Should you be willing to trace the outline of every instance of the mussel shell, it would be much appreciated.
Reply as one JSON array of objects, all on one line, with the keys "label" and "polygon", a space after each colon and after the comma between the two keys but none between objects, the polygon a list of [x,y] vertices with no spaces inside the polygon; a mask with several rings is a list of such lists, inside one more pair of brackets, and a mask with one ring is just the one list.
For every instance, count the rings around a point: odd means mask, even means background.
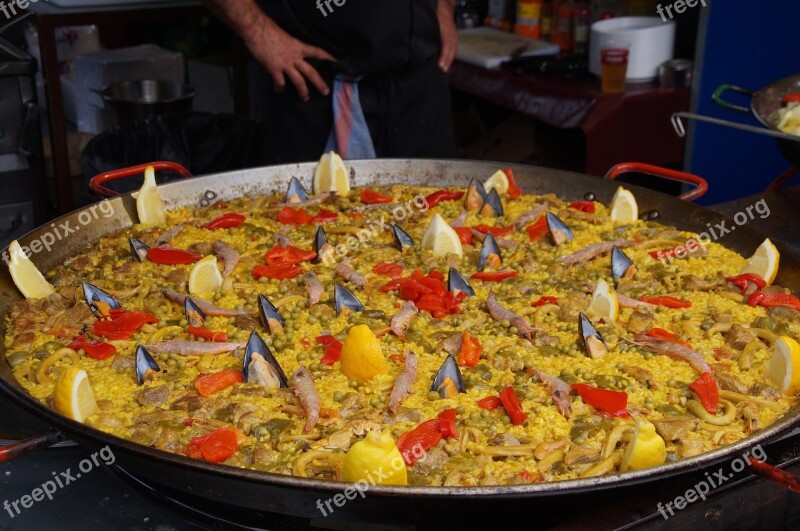
[{"label": "mussel shell", "polygon": [[185,317],[189,325],[198,327],[203,326],[206,318],[205,314],[196,304],[191,297],[187,296],[184,303]]},{"label": "mussel shell", "polygon": [[87,282],[83,282],[82,285],[84,296],[86,302],[95,316],[99,316],[95,302],[102,302],[107,304],[110,309],[116,309],[121,308],[121,304],[112,296],[99,288]]},{"label": "mussel shell", "polygon": [[501,199],[496,189],[493,188],[486,196],[480,211],[482,215],[492,215],[496,217],[504,216],[504,210]]},{"label": "mussel shell", "polygon": [[323,246],[328,243],[326,233],[323,227],[320,224],[317,228],[313,238],[313,249],[317,256],[311,261],[314,263],[319,263],[321,260],[320,256],[320,252]]},{"label": "mussel shell", "polygon": [[459,393],[463,393],[467,391],[458,365],[453,355],[448,355],[444,362],[435,376],[430,391],[438,392],[444,380],[449,377],[454,383]]},{"label": "mussel shell", "polygon": [[592,358],[596,357],[591,348],[590,343],[590,338],[593,338],[600,342],[604,351],[596,356],[607,354],[608,350],[600,334],[596,329],[590,320],[582,311],[579,315],[579,334],[585,350]]},{"label": "mussel shell", "polygon": [[547,226],[556,245],[568,240],[572,240],[574,236],[572,231],[562,220],[552,213],[548,212],[546,215]]},{"label": "mussel shell", "polygon": [[465,197],[464,204],[465,209],[469,211],[480,207],[486,201],[487,194],[483,185],[478,180],[473,178],[469,183]]},{"label": "mussel shell", "polygon": [[129,241],[131,252],[134,259],[140,262],[146,261],[148,250],[149,252],[150,247],[145,244],[141,241],[135,238],[131,237]]},{"label": "mussel shell", "polygon": [[502,261],[502,255],[499,247],[494,237],[491,233],[487,233],[482,246],[477,265],[479,271],[483,271],[486,265],[486,262],[490,255],[495,254]]},{"label": "mussel shell", "polygon": [[[307,201],[309,197],[306,190],[300,182],[296,177],[292,177],[288,187],[286,196],[285,201],[286,203],[299,202]],[[294,196],[296,199],[292,200]]]},{"label": "mussel shell", "polygon": [[414,242],[412,238],[400,227],[396,224],[392,223],[391,227],[394,241],[395,245],[399,250],[403,250],[404,247],[413,246]]},{"label": "mussel shell", "polygon": [[161,370],[159,366],[155,360],[143,345],[137,345],[135,353],[135,364],[137,384],[142,386],[148,371],[151,370],[155,372],[160,372]]},{"label": "mussel shell", "polygon": [[611,264],[612,278],[616,279],[623,278],[631,267],[635,267],[635,265],[631,259],[618,247],[614,246],[611,253]]},{"label": "mussel shell", "polygon": [[450,266],[448,274],[447,287],[448,291],[453,292],[457,290],[465,293],[469,296],[475,296],[475,291],[464,277],[460,273],[456,268]]},{"label": "mussel shell", "polygon": [[277,321],[282,327],[285,323],[284,320],[274,305],[262,293],[258,297],[258,303],[259,313],[262,319],[262,322],[266,329],[272,333],[270,322],[270,319]]},{"label": "mussel shell", "polygon": [[242,369],[245,382],[249,382],[249,366],[252,360],[253,353],[259,353],[276,372],[280,381],[280,388],[288,388],[288,380],[281,366],[269,348],[257,332],[251,332],[249,339],[246,346]]},{"label": "mussel shell", "polygon": [[365,308],[352,292],[336,281],[334,291],[334,303],[337,316],[346,308],[352,311],[357,312],[364,311]]}]

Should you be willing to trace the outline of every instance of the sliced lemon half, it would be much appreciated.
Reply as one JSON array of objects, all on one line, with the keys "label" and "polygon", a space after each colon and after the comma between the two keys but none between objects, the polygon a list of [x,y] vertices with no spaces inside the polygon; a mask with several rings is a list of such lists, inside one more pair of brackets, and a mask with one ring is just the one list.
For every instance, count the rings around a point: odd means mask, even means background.
[{"label": "sliced lemon half", "polygon": [[12,278],[15,284],[20,291],[26,298],[35,299],[39,299],[47,297],[55,292],[54,288],[46,279],[30,259],[26,256],[17,240],[13,240],[9,246],[9,270]]},{"label": "sliced lemon half", "polygon": [[497,190],[498,194],[503,194],[507,193],[510,185],[508,178],[504,171],[499,170],[484,182],[484,188],[487,193],[491,191],[493,188]]},{"label": "sliced lemon half", "polygon": [[601,279],[597,283],[596,287],[593,293],[591,302],[586,313],[592,317],[601,318],[609,322],[616,321],[619,313],[619,303],[616,294],[606,281]]},{"label": "sliced lemon half", "polygon": [[666,459],[666,446],[665,442],[656,432],[655,426],[649,421],[642,419],[636,419],[633,437],[627,447],[623,456],[621,470],[638,470],[658,466],[664,463]]},{"label": "sliced lemon half", "polygon": [[459,256],[463,256],[463,250],[461,242],[457,233],[445,220],[440,214],[436,213],[433,217],[427,230],[422,240],[422,247],[433,251],[434,255],[439,256],[444,256],[451,253]]},{"label": "sliced lemon half", "polygon": [[347,169],[341,157],[333,151],[331,151],[322,155],[315,173],[313,184],[313,189],[315,194],[330,192],[334,192],[338,195],[347,195],[351,188]]},{"label": "sliced lemon half", "polygon": [[86,418],[95,413],[98,408],[86,371],[75,367],[69,367],[63,371],[56,382],[54,394],[54,406],[57,411],[66,416],[79,422],[84,422]]},{"label": "sliced lemon half", "polygon": [[770,381],[779,388],[784,395],[791,396],[797,395],[800,391],[800,345],[793,339],[787,336],[780,336],[776,342],[772,354],[765,367],[765,374]]},{"label": "sliced lemon half", "polygon": [[209,255],[198,261],[193,267],[189,276],[188,286],[190,294],[208,294],[216,292],[222,285],[224,279],[217,266],[217,260],[215,256]]},{"label": "sliced lemon half", "polygon": [[632,192],[620,186],[614,196],[610,206],[610,217],[612,222],[616,224],[624,224],[635,223],[638,219],[638,204]]},{"label": "sliced lemon half", "polygon": [[762,243],[748,261],[742,272],[743,274],[750,273],[761,276],[765,281],[768,286],[772,284],[777,275],[779,267],[780,253],[768,237]]},{"label": "sliced lemon half", "polygon": [[166,221],[166,216],[163,202],[159,194],[155,178],[154,167],[148,166],[145,171],[144,182],[137,195],[136,199],[137,211],[140,224],[149,226],[160,225],[164,225]]}]

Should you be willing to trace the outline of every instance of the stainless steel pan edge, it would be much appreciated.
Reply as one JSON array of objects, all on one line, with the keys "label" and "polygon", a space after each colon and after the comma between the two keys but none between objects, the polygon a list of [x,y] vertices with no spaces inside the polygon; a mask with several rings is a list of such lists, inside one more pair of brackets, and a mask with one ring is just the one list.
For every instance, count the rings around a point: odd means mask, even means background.
[{"label": "stainless steel pan edge", "polygon": [[[118,455],[119,462],[130,464],[130,470],[143,478],[162,483],[172,474],[177,478],[191,478],[198,474],[214,479],[213,485],[203,481],[185,483],[178,488],[209,499],[226,500],[226,486],[246,485],[254,490],[252,498],[245,496],[228,502],[248,507],[306,516],[316,514],[316,508],[305,504],[321,494],[340,492],[345,484],[270,474],[200,462],[135,444],[64,418],[28,396],[14,380],[3,355],[0,365],[0,390],[38,417],[65,431],[90,447],[110,445]],[[366,500],[391,500],[505,499],[542,497],[581,493],[590,490],[625,487],[651,481],[737,457],[747,450],[787,432],[800,421],[800,406],[796,406],[781,420],[760,433],[722,449],[653,469],[596,478],[527,485],[480,487],[372,487]],[[600,202],[608,203],[617,187],[616,183],[584,175],[548,169],[490,162],[381,160],[377,161],[348,161],[355,186],[395,183],[421,184],[435,186],[464,185],[472,178],[484,179],[499,167],[512,167],[519,185],[527,192],[556,194],[566,199],[578,199],[591,190]],[[293,175],[309,187],[316,163],[268,167],[207,176],[168,184],[159,189],[169,208],[197,204],[205,191],[213,190],[223,199],[258,195],[284,189]],[[34,255],[33,260],[42,269],[50,268],[107,234],[129,227],[136,218],[134,198],[127,195],[109,200],[115,211],[110,216],[83,227],[51,252]],[[638,186],[631,186],[643,211],[658,208],[664,222],[687,230],[704,231],[708,225],[726,221],[730,228],[732,221],[710,210]],[[744,254],[751,253],[764,237],[745,227],[739,227],[719,242]],[[800,292],[800,259],[781,248],[782,256],[779,284]],[[2,266],[0,273],[0,313],[6,315],[12,301],[20,297],[6,268]],[[49,223],[20,239],[26,245],[53,229]],[[81,209],[56,220],[56,226],[68,221],[75,226],[81,213],[89,209]],[[0,331],[4,334],[6,323],[4,319]],[[290,501],[280,494],[293,496]]]}]

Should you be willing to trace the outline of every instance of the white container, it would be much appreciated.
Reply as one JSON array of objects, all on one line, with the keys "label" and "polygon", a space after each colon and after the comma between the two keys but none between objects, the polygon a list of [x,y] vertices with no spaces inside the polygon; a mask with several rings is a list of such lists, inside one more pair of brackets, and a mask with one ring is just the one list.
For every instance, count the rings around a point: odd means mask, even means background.
[{"label": "white container", "polygon": [[601,76],[600,50],[608,43],[621,41],[630,43],[630,53],[626,78],[626,82],[648,82],[656,79],[659,65],[673,58],[676,29],[675,21],[664,22],[660,17],[618,17],[597,22],[592,25],[590,45],[589,68],[594,75]]}]

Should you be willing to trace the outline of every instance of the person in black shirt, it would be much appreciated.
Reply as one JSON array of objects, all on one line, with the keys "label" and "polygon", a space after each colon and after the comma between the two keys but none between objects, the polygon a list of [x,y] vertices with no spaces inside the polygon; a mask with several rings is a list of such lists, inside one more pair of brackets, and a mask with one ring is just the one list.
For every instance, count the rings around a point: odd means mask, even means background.
[{"label": "person in black shirt", "polygon": [[455,152],[449,89],[446,73],[453,61],[457,45],[457,35],[453,17],[455,0],[205,0],[211,9],[239,34],[255,59],[263,68],[251,69],[251,111],[265,128],[264,163],[284,163],[317,159],[325,149],[335,149],[347,157],[451,157]]}]

